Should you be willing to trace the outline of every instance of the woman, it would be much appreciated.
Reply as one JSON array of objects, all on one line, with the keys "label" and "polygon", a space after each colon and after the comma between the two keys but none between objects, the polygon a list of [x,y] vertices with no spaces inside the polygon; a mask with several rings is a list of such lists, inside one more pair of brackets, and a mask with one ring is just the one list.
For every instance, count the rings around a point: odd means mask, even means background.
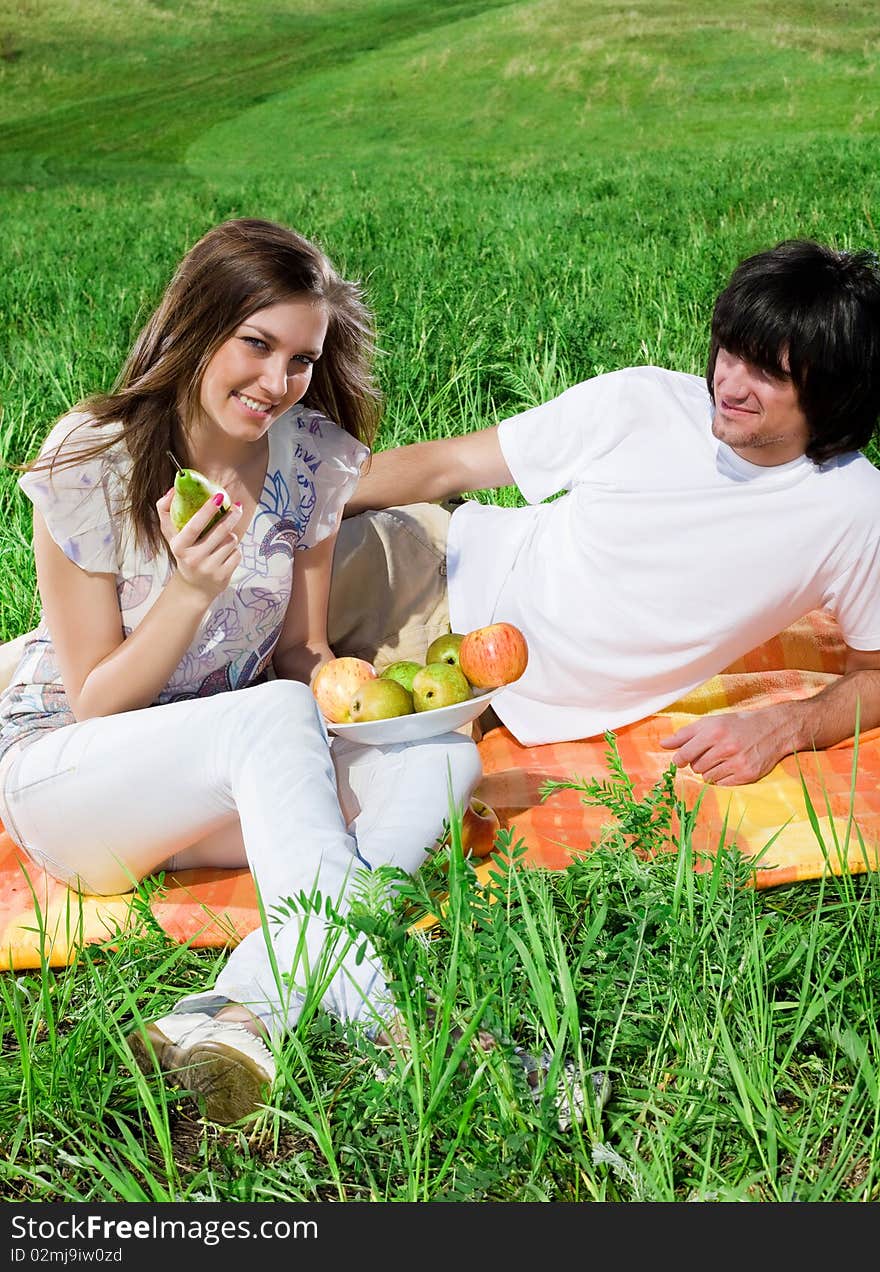
[{"label": "woman", "polygon": [[[30,859],[70,886],[101,895],[125,891],[155,870],[249,865],[268,921],[235,947],[211,991],[182,999],[170,1014],[131,1035],[131,1047],[141,1067],[174,1071],[176,1083],[204,1096],[207,1117],[228,1124],[266,1100],[276,1069],[271,1047],[298,1020],[308,977],[325,962],[322,1004],[344,1019],[376,1023],[391,1013],[376,957],[357,962],[353,947],[329,966],[325,921],[297,899],[317,893],[344,914],[354,871],[386,863],[414,871],[441,830],[450,795],[464,803],[480,774],[473,741],[455,733],[413,746],[361,747],[329,739],[308,683],[333,653],[327,644],[326,620],[333,549],[343,506],[357,481],[378,421],[379,398],[372,379],[373,327],[357,286],[340,278],[320,249],[287,228],[260,220],[234,220],[213,228],[187,253],[109,394],[94,396],[60,421],[19,483],[34,504],[34,547],[43,618],[0,702],[0,819]],[[219,505],[209,499],[179,531],[171,521],[174,463],[199,471],[227,492],[232,507],[209,529]]]}]

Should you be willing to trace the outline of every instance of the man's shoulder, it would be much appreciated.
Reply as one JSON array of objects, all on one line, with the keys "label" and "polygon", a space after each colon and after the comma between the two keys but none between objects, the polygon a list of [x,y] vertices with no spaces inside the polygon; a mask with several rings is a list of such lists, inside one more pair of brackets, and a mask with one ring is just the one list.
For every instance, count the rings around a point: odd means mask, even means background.
[{"label": "man's shoulder", "polygon": [[820,475],[835,474],[838,480],[850,484],[876,490],[880,479],[880,469],[861,451],[853,451],[844,453],[825,463],[816,466]]},{"label": "man's shoulder", "polygon": [[620,374],[632,382],[655,388],[660,391],[683,395],[690,395],[705,398],[708,393],[705,377],[651,364],[624,369]]},{"label": "man's shoulder", "polygon": [[705,379],[699,376],[653,365],[645,364],[610,370],[598,370],[595,374],[577,382],[565,389],[556,400],[560,401],[592,396],[625,396],[629,394],[650,393],[665,395],[680,395],[707,398],[707,388]]},{"label": "man's shoulder", "polygon": [[603,371],[573,386],[572,393],[607,391],[623,394],[632,393],[671,396],[684,400],[705,401],[708,396],[706,380],[700,376],[650,364],[632,366],[610,371]]},{"label": "man's shoulder", "polygon": [[827,462],[816,466],[817,475],[826,481],[829,489],[833,488],[837,491],[846,491],[846,497],[862,501],[875,517],[877,516],[878,498],[880,494],[880,470],[861,450],[842,454]]},{"label": "man's shoulder", "polygon": [[880,506],[880,470],[861,452],[848,452],[814,468],[814,497],[821,496],[823,505],[834,510],[834,515],[839,517],[845,526],[874,542],[880,537],[880,518],[877,511]]}]

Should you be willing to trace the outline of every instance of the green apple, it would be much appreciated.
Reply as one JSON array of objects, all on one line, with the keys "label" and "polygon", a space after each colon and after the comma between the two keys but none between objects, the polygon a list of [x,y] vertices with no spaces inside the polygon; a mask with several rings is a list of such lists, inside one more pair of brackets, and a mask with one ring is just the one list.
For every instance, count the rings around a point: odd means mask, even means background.
[{"label": "green apple", "polygon": [[413,696],[405,687],[395,680],[378,677],[364,682],[356,689],[349,706],[349,718],[352,723],[380,720],[410,714],[414,711]]},{"label": "green apple", "polygon": [[449,632],[435,638],[428,647],[425,657],[425,663],[441,662],[455,666],[459,666],[459,648],[464,638],[463,634]]},{"label": "green apple", "polygon": [[416,713],[451,705],[468,699],[472,696],[469,682],[458,667],[444,662],[432,662],[420,669],[413,679],[413,702]]},{"label": "green apple", "polygon": [[392,663],[380,673],[380,678],[393,680],[402,685],[408,692],[412,693],[414,676],[421,668],[423,664],[408,660],[400,660]]}]

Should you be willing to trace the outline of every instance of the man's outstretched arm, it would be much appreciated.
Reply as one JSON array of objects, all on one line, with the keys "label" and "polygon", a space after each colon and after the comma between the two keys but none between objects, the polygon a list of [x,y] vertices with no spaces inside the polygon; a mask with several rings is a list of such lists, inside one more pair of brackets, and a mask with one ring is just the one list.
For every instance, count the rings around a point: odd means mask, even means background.
[{"label": "man's outstretched arm", "polygon": [[880,651],[847,650],[846,674],[813,697],[749,711],[722,713],[692,722],[660,742],[667,749],[676,749],[672,759],[678,767],[690,766],[692,770],[714,785],[731,786],[755,782],[789,754],[824,749],[855,734],[857,708],[860,732],[880,726]]},{"label": "man's outstretched arm", "polygon": [[344,511],[345,518],[367,510],[424,502],[433,502],[467,491],[489,489],[513,484],[513,479],[503,457],[496,426],[461,436],[416,443],[375,453]]}]

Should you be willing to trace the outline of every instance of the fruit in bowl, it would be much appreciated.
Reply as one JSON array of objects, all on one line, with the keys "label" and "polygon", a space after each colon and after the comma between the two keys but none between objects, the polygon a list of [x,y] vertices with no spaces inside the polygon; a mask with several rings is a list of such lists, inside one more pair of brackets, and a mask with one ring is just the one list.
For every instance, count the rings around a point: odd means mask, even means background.
[{"label": "fruit in bowl", "polygon": [[471,685],[481,691],[497,688],[517,680],[525,671],[528,661],[528,648],[526,640],[520,629],[511,623],[498,622],[472,630],[464,636],[459,649],[459,667]]},{"label": "fruit in bowl", "polygon": [[401,684],[393,679],[378,677],[363,681],[355,691],[349,705],[349,720],[353,723],[386,719],[411,714],[414,710],[412,694]]},{"label": "fruit in bowl", "polygon": [[427,663],[413,678],[413,704],[416,712],[422,712],[448,706],[471,698],[471,686],[466,677],[458,667],[444,662]]},{"label": "fruit in bowl", "polygon": [[449,632],[441,635],[434,639],[428,647],[425,656],[425,663],[442,662],[455,666],[459,666],[459,652],[461,644],[464,639],[464,635],[460,633]]},{"label": "fruit in bowl", "polygon": [[380,679],[387,679],[399,682],[411,695],[414,676],[421,668],[423,664],[410,660],[398,660],[385,667],[380,674]]},{"label": "fruit in bowl", "polygon": [[378,678],[378,673],[371,663],[359,658],[343,656],[333,659],[322,665],[314,678],[312,690],[325,719],[333,723],[348,723],[351,719],[349,712],[352,699],[357,689],[366,682]]}]

